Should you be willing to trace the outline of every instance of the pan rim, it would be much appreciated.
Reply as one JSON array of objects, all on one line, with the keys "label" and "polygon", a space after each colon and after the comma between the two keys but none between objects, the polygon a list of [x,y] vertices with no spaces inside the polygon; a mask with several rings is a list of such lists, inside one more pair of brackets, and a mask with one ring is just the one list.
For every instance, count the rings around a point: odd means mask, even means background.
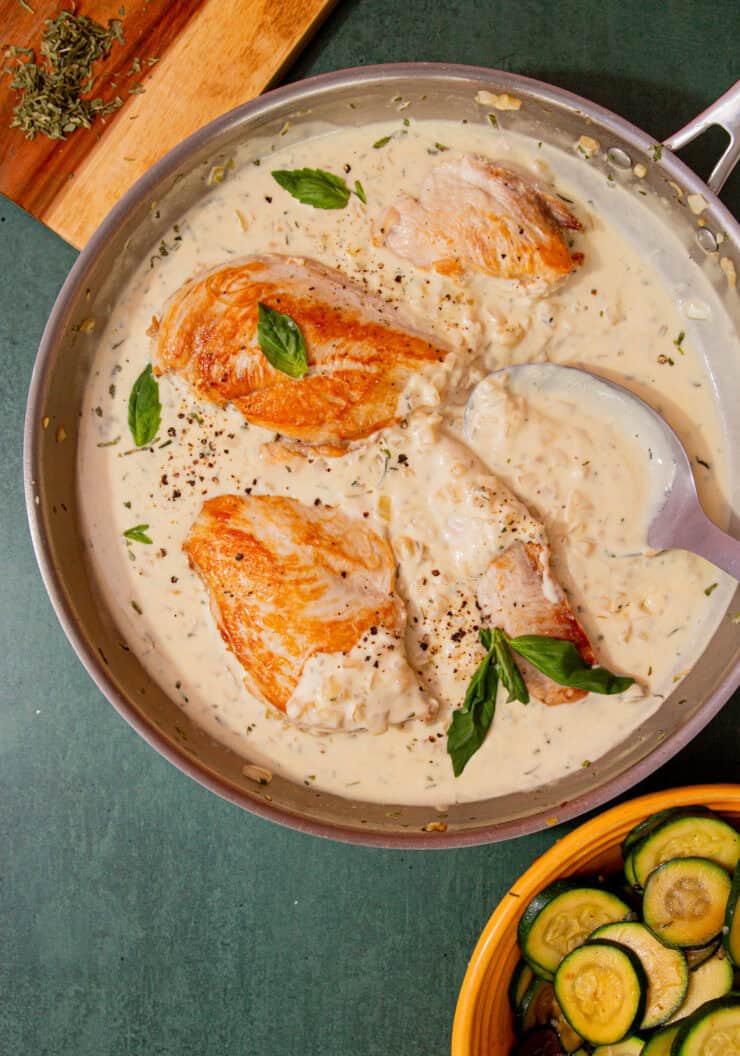
[{"label": "pan rim", "polygon": [[[40,341],[29,387],[24,427],[23,468],[26,508],[33,548],[47,594],[68,640],[98,689],[137,733],[171,763],[212,792],[262,818],[296,830],[352,844],[405,850],[418,849],[448,849],[486,844],[545,830],[552,825],[551,808],[511,821],[489,824],[467,832],[380,834],[312,819],[252,798],[227,779],[186,754],[135,709],[119,689],[78,626],[63,583],[53,563],[45,527],[38,511],[34,486],[40,460],[39,416],[47,386],[53,352],[65,327],[70,304],[102,250],[138,203],[148,197],[150,190],[211,140],[249,120],[293,101],[305,103],[311,95],[333,87],[358,86],[397,79],[495,82],[495,86],[526,93],[586,115],[645,153],[660,142],[615,113],[576,94],[535,79],[491,68],[445,63],[400,63],[356,67],[319,75],[277,88],[233,109],[185,138],[141,176],[101,222],[71,269],[57,297]],[[605,784],[569,800],[558,808],[557,824],[585,814],[635,786],[683,748],[712,720],[740,683],[740,656],[727,670],[695,715],[635,764]],[[694,193],[701,194],[719,217],[736,245],[740,242],[740,225],[719,199],[697,175],[667,148],[663,148],[660,168]]]}]

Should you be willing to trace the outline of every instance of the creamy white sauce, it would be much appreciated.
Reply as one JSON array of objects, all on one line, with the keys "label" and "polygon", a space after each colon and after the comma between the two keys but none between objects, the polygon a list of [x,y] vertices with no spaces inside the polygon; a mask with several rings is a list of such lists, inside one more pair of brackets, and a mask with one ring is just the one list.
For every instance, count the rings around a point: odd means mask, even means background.
[{"label": "creamy white sauce", "polygon": [[[441,121],[379,124],[325,135],[275,151],[261,166],[238,163],[166,241],[168,255],[147,260],[125,290],[99,343],[84,408],[79,473],[83,521],[101,590],[128,644],[167,692],[205,729],[256,765],[337,794],[376,801],[441,806],[539,786],[597,758],[629,735],[692,666],[727,605],[731,582],[702,560],[679,551],[633,558],[646,518],[648,482],[628,438],[576,406],[499,395],[477,418],[469,452],[460,453],[464,406],[473,385],[499,366],[538,360],[581,365],[626,384],[666,415],[689,449],[707,512],[724,519],[722,443],[712,391],[700,354],[702,313],[679,313],[678,298],[713,309],[713,294],[698,272],[696,290],[672,290],[660,279],[680,245],[630,198],[624,233],[606,223],[616,194],[584,161],[499,132]],[[161,378],[162,424],[153,448],[133,451],[125,418],[130,387],[150,356],[146,328],[185,280],[228,259],[264,251],[316,257],[413,312],[455,350],[443,368],[450,387],[440,413],[420,411],[340,458],[289,458],[268,432],[246,424],[238,412],[201,403],[174,377]],[[219,637],[201,581],[189,568],[181,545],[205,497],[251,491],[337,505],[390,539],[401,565],[398,586],[408,608],[407,648],[422,689],[402,671],[395,649],[377,669],[364,663],[355,675],[326,655],[311,660],[288,708],[298,720],[311,705],[323,713],[331,733],[309,733],[256,700],[244,687],[242,670]],[[505,523],[476,519],[475,490],[489,469],[531,510],[512,507],[520,537],[536,538],[543,525],[550,543],[553,575],[566,591],[603,664],[638,679],[620,698],[595,696],[558,707],[500,701],[488,740],[456,780],[445,749],[445,730],[480,656],[463,603]],[[370,242],[370,222],[401,189],[416,193],[440,144],[526,167],[572,200],[586,230],[573,239],[586,263],[557,290],[534,300],[515,284],[475,276],[463,288],[436,274],[417,270]],[[270,178],[271,168],[321,167],[362,182],[369,204],[353,196],[344,211],[322,211],[298,204]],[[412,718],[381,733],[346,731],[360,721],[376,731],[413,713],[420,697],[440,703],[431,723]],[[409,405],[441,404],[425,378],[409,385]],[[145,523],[154,544],[126,543],[124,530]],[[380,150],[371,145],[389,133],[394,137]],[[436,649],[422,648],[433,634]]]}]

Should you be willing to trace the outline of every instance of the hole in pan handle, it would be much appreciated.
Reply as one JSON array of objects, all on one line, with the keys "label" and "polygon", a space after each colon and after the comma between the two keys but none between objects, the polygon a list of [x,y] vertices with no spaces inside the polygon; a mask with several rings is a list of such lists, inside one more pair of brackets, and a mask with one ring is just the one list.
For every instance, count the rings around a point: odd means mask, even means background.
[{"label": "hole in pan handle", "polygon": [[734,85],[712,104],[670,137],[663,141],[663,146],[672,151],[676,151],[687,145],[712,126],[716,125],[724,129],[729,137],[728,145],[713,169],[707,181],[708,187],[714,194],[718,194],[733,170],[740,156],[740,79]]}]

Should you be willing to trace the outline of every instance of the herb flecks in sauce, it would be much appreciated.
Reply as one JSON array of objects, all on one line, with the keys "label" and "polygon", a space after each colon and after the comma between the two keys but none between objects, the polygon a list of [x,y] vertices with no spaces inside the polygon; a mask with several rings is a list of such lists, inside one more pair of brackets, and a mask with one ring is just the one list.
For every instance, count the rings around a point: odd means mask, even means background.
[{"label": "herb flecks in sauce", "polygon": [[145,544],[152,544],[153,540],[146,534],[149,528],[149,524],[138,524],[123,532],[123,535],[127,540],[139,542]]}]

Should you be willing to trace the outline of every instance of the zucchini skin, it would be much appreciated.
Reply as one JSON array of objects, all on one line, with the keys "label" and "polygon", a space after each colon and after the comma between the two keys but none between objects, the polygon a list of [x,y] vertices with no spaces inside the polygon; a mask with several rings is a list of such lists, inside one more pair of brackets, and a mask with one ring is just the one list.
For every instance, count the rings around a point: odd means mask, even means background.
[{"label": "zucchini skin", "polygon": [[621,844],[621,850],[622,856],[625,861],[630,851],[648,835],[664,822],[673,818],[686,815],[699,815],[703,813],[712,814],[707,808],[687,806],[683,807],[666,808],[654,813],[641,821],[628,832]]},{"label": "zucchini skin", "polygon": [[704,1004],[682,1023],[671,1048],[671,1056],[700,1056],[701,1051],[692,1044],[695,1033],[708,1017],[715,1017],[719,1013],[735,1010],[738,1015],[738,1022],[740,1022],[740,995],[736,994],[710,1001]]},{"label": "zucchini skin", "polygon": [[673,874],[684,873],[683,884],[690,880],[692,871],[700,878],[703,874],[711,878],[715,885],[727,885],[725,899],[730,895],[730,878],[727,870],[713,860],[695,857],[684,857],[667,860],[651,872],[644,890],[642,916],[645,923],[658,937],[664,945],[682,949],[701,948],[717,937],[721,932],[726,910],[726,903],[709,906],[704,918],[715,917],[714,926],[710,928],[707,921],[705,931],[690,936],[691,926],[686,917],[680,918],[684,923],[684,929],[673,919],[663,923],[665,912],[659,912],[664,905],[659,890],[664,881]]},{"label": "zucchini skin", "polygon": [[[644,887],[651,873],[668,860],[691,857],[702,857],[714,861],[721,866],[731,872],[735,869],[740,851],[740,836],[735,829],[721,818],[713,815],[692,812],[679,814],[664,819],[631,848],[631,866],[637,885]],[[682,839],[689,839],[689,833],[693,836],[699,826],[710,826],[713,831],[715,839],[726,841],[727,845],[723,850],[723,855],[705,853],[696,846],[688,846],[685,851],[681,850],[681,834],[677,833],[673,835],[673,846],[669,841],[670,851],[664,857],[660,857],[652,864],[651,860],[655,852],[655,847],[665,840],[670,841],[674,829],[686,830]],[[687,828],[687,822],[697,822],[693,829]]]},{"label": "zucchini skin", "polygon": [[644,1049],[644,1040],[636,1035],[631,1035],[618,1042],[601,1046],[597,1046],[593,1051],[593,1056],[641,1056]]},{"label": "zucchini skin", "polygon": [[[538,893],[529,903],[519,921],[517,936],[519,947],[524,958],[539,977],[549,981],[553,980],[556,966],[543,965],[532,952],[530,938],[532,931],[541,915],[557,899],[564,895],[571,894],[579,891],[588,892],[600,898],[611,901],[614,909],[621,908],[622,912],[621,917],[611,919],[632,919],[635,915],[623,898],[601,884],[580,880],[563,879],[555,881]],[[585,934],[583,940],[576,945],[581,945],[589,935]]]},{"label": "zucchini skin", "polygon": [[551,1017],[554,994],[552,983],[535,977],[528,987],[517,1010],[515,1018],[517,1034],[522,1035],[536,1028],[548,1025]]},{"label": "zucchini skin", "polygon": [[[644,1017],[648,984],[644,969],[639,959],[630,948],[607,939],[601,939],[587,942],[573,950],[563,958],[555,979],[555,996],[562,1013],[572,1029],[586,1041],[595,1046],[613,1044],[629,1036],[638,1029]],[[563,1001],[558,982],[558,975],[567,970],[569,960],[587,948],[595,948],[606,947],[619,951],[629,964],[637,985],[637,994],[631,1022],[627,1023],[624,1033],[616,1038],[608,1039],[595,1037],[593,1030],[588,1029],[588,1024],[574,1022],[567,998]]]},{"label": "zucchini skin", "polygon": [[516,1013],[526,993],[534,978],[534,973],[532,968],[524,959],[520,959],[516,966],[512,975],[507,993],[510,1007],[512,1012]]},{"label": "zucchini skin", "polygon": [[715,938],[705,946],[687,950],[685,952],[690,971],[695,971],[703,964],[714,956],[719,948],[720,942],[720,938]]},{"label": "zucchini skin", "polygon": [[740,865],[735,871],[728,901],[723,936],[724,947],[733,963],[740,968]]},{"label": "zucchini skin", "polygon": [[[646,925],[640,922],[621,922],[602,926],[595,931],[591,937],[593,941],[611,940],[628,947],[641,960],[648,983],[645,1014],[640,1026],[640,1031],[651,1030],[669,1021],[684,1003],[689,986],[689,971],[685,955],[681,950],[666,946]],[[673,991],[672,1002],[668,1005],[657,1003],[657,997],[662,992],[664,998],[669,991]],[[669,976],[668,986],[660,974],[660,968],[667,969]],[[671,977],[679,976],[682,984],[676,990]],[[646,959],[641,954],[641,947]]]},{"label": "zucchini skin", "polygon": [[724,997],[732,990],[733,980],[732,966],[730,961],[720,955],[716,955],[697,968],[690,976],[688,991],[684,1003],[672,1016],[669,1020],[669,1024],[680,1023],[708,1002]]},{"label": "zucchini skin", "polygon": [[671,1056],[672,1044],[676,1037],[680,1029],[680,1025],[677,1024],[664,1027],[654,1033],[646,1043],[642,1051],[641,1056]]}]

